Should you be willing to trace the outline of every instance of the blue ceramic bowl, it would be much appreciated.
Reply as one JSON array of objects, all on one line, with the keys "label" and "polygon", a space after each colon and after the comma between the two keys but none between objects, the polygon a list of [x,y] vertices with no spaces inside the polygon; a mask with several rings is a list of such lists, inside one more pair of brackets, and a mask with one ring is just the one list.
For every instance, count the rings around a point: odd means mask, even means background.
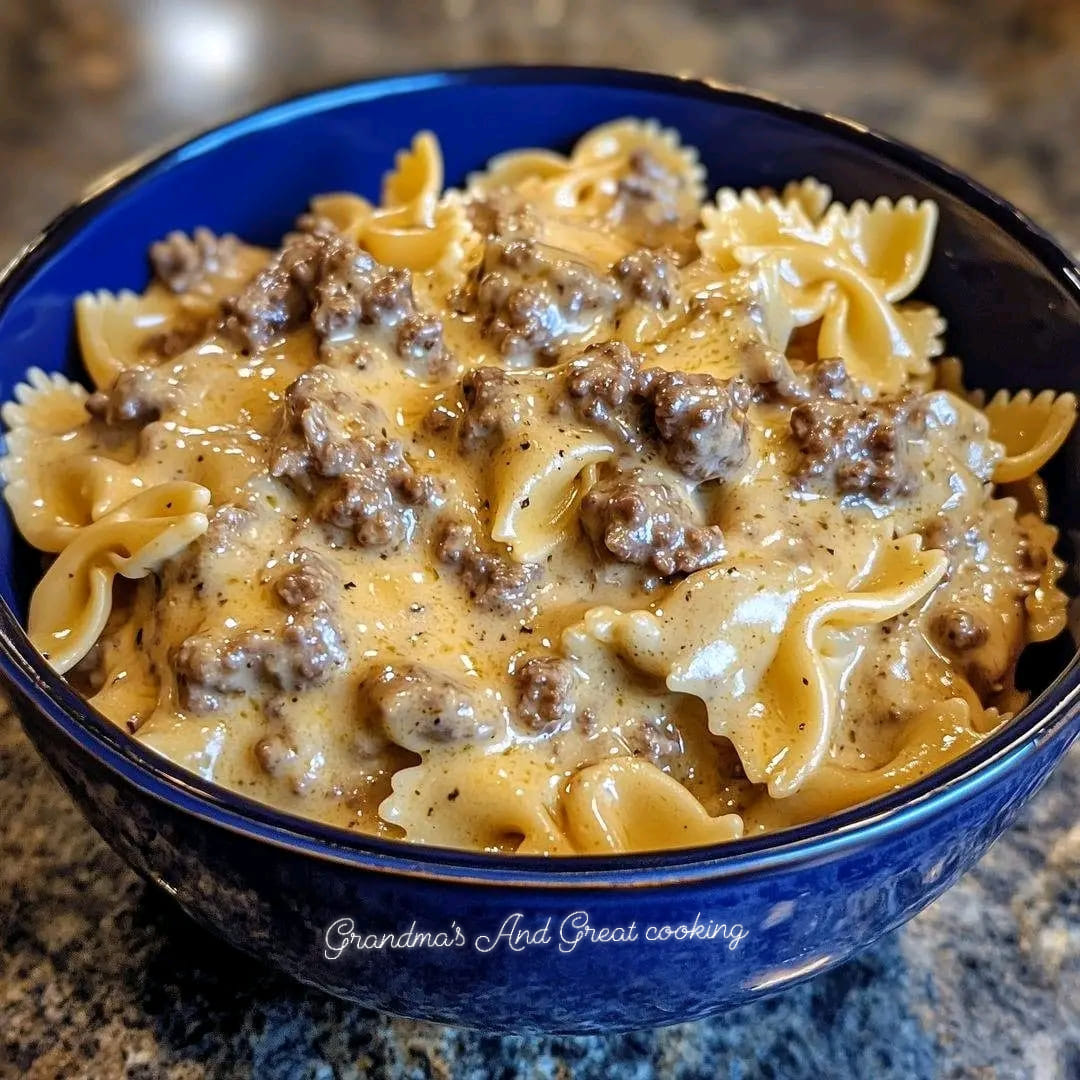
[{"label": "blue ceramic bowl", "polygon": [[[40,564],[3,515],[0,532],[0,667],[33,741],[97,830],[135,869],[171,893],[184,910],[227,940],[320,988],[391,1012],[502,1031],[597,1032],[668,1023],[706,1016],[826,970],[917,913],[977,860],[1045,779],[1077,734],[1078,663],[1069,637],[1026,655],[1022,676],[1037,693],[1030,708],[968,755],[906,790],[819,823],[710,849],[601,859],[510,858],[418,847],[359,836],[282,814],[205,782],[156,756],[85,705],[35,654],[20,626]],[[350,187],[373,196],[391,155],[421,127],[441,137],[451,184],[499,151],[525,144],[566,148],[589,126],[622,115],[658,118],[700,148],[712,185],[772,185],[811,173],[830,183],[840,198],[908,194],[935,199],[942,210],[938,245],[921,293],[949,317],[949,346],[964,358],[973,385],[1080,389],[1080,272],[1064,252],[1007,204],[941,164],[854,124],[697,81],[609,70],[522,68],[423,74],[346,86],[290,101],[224,126],[110,179],[58,220],[9,268],[0,287],[0,398],[31,364],[78,375],[71,300],[83,289],[145,286],[147,245],[170,229],[205,225],[272,246],[313,192]],[[1080,517],[1079,438],[1074,437],[1046,476],[1065,547]]]}]

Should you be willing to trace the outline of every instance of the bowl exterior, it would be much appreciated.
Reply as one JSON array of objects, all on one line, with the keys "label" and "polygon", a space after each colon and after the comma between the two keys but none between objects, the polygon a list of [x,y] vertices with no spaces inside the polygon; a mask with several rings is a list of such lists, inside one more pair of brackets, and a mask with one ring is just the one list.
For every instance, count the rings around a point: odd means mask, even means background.
[{"label": "bowl exterior", "polygon": [[[25,698],[17,703],[27,733],[96,830],[140,875],[164,888],[191,917],[237,947],[324,991],[395,1014],[499,1032],[587,1034],[627,1030],[702,1018],[777,991],[840,963],[926,906],[977,861],[1044,781],[1075,736],[1076,725],[1064,725],[977,791],[905,827],[814,861],[736,877],[659,886],[581,888],[563,879],[556,888],[529,888],[375,871],[293,850],[280,849],[155,797],[58,732],[50,718]],[[594,933],[607,928],[613,940],[598,940]]]},{"label": "bowl exterior", "polygon": [[[1051,689],[1011,733],[992,736],[975,782],[960,763],[918,796],[900,796],[855,828],[830,824],[778,853],[704,856],[607,871],[525,873],[507,859],[497,871],[471,870],[419,851],[384,857],[351,838],[312,840],[313,830],[267,825],[153,757],[50,681],[18,627],[40,564],[2,514],[0,531],[0,664],[29,735],[95,828],[138,872],[168,891],[189,914],[238,947],[328,991],[390,1012],[500,1031],[600,1032],[685,1021],[720,1011],[828,969],[920,910],[974,863],[1046,777],[1079,729],[1073,703],[1080,685],[1072,641],[1066,638],[1024,657],[1031,683]],[[203,225],[272,245],[313,192],[347,187],[375,197],[385,165],[418,127],[430,127],[442,137],[450,183],[498,151],[525,144],[566,148],[588,126],[623,115],[655,117],[700,147],[711,185],[771,185],[814,172],[845,199],[878,194],[937,199],[941,212],[939,240],[923,289],[950,320],[949,346],[966,359],[972,385],[1080,390],[1080,274],[1063,253],[1001,202],[917,154],[848,125],[694,82],[621,72],[562,69],[495,70],[421,75],[341,88],[263,111],[171,151],[64,216],[0,283],[0,400],[33,364],[79,376],[70,303],[84,289],[143,287],[147,245],[169,229]],[[1067,538],[1080,527],[1080,436],[1074,435],[1046,475],[1056,521]]]}]

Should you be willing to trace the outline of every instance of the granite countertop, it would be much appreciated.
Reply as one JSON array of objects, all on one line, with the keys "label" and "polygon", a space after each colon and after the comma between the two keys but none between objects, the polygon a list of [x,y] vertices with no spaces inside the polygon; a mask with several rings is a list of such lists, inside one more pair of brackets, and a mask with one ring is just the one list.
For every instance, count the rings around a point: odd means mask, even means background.
[{"label": "granite countertop", "polygon": [[[852,962],[784,995],[707,1022],[605,1038],[497,1038],[376,1015],[306,990],[226,949],[128,871],[85,824],[31,749],[13,716],[0,713],[0,1078],[336,1078],[370,1077],[747,1078],[1080,1078],[1080,746],[981,864],[918,918]],[[422,0],[390,6],[373,0],[265,0],[8,0],[0,8],[0,258],[6,258],[97,172],[149,144],[300,89],[386,69],[495,61],[601,62],[709,75],[857,117],[939,154],[1005,194],[1071,245],[1080,249],[1080,6],[1073,0],[988,0],[976,8],[960,0],[817,1],[577,0]]]}]

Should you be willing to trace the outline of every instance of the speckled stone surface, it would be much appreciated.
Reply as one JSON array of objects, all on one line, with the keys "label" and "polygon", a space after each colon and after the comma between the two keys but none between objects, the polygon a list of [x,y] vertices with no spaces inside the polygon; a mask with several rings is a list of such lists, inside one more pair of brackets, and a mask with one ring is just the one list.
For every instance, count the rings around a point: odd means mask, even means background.
[{"label": "speckled stone surface", "polygon": [[[607,1038],[503,1039],[381,1017],[299,988],[218,944],[132,875],[90,831],[36,757],[12,716],[0,718],[0,1077],[193,1080],[206,1077],[324,1078],[391,1077],[714,1078],[1014,1078],[1079,1080],[1080,1063],[1080,748],[979,866],[925,913],[853,962],[786,994],[709,1022]],[[396,68],[495,61],[605,62],[710,75],[853,116],[919,144],[997,188],[1077,249],[1080,243],[1080,6],[1075,0],[937,0],[708,2],[704,0],[541,0],[410,2],[171,0],[9,0],[0,5],[0,255],[8,256],[100,170],[149,144],[319,83]]]}]

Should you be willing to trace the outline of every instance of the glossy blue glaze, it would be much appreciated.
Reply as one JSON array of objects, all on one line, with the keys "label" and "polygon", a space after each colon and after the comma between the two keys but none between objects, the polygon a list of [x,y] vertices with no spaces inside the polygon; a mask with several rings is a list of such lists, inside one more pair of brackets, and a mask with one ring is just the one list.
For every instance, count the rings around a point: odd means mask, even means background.
[{"label": "glossy blue glaze", "polygon": [[[1039,694],[1028,711],[967,756],[905,791],[818,824],[718,848],[611,859],[521,860],[412,847],[303,822],[209,785],[158,758],[82,704],[35,656],[18,625],[40,566],[4,514],[0,524],[0,664],[29,734],[95,827],[137,870],[172,893],[185,910],[235,944],[319,987],[394,1012],[503,1031],[608,1031],[696,1018],[780,988],[834,965],[917,912],[977,859],[1042,782],[1077,734],[1078,669],[1071,639],[1030,651],[1023,676]],[[196,139],[117,179],[60,218],[9,270],[0,288],[0,399],[31,364],[78,374],[70,303],[81,289],[144,286],[147,244],[170,229],[207,225],[271,245],[316,191],[348,187],[373,196],[392,153],[423,126],[440,134],[451,184],[496,152],[519,145],[568,146],[586,127],[622,115],[657,117],[700,148],[712,185],[774,185],[812,172],[845,199],[886,194],[936,198],[942,211],[938,247],[920,295],[940,306],[950,321],[949,347],[964,357],[972,384],[1080,389],[1080,274],[1067,255],[1009,206],[938,163],[853,124],[693,81],[615,71],[544,68],[482,70],[409,76],[329,90],[262,111]],[[327,958],[326,929],[343,917],[368,934],[461,929],[462,946],[355,949]],[[1076,436],[1048,472],[1053,507],[1069,548],[1080,506]],[[582,911],[592,928],[620,927],[636,941],[560,943],[560,923]],[[727,936],[646,941],[647,929],[694,924],[725,923]],[[514,915],[536,943],[483,947]]]}]

